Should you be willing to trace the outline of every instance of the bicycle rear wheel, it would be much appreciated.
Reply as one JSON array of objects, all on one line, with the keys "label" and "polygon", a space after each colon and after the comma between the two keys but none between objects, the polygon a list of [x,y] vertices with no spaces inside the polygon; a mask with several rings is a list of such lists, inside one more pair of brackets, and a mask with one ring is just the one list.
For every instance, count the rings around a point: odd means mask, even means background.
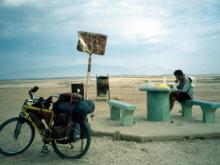
[{"label": "bicycle rear wheel", "polygon": [[87,152],[90,146],[91,142],[91,135],[90,128],[87,122],[82,122],[84,123],[80,123],[81,134],[80,139],[76,140],[72,142],[65,142],[62,144],[60,140],[56,140],[52,141],[52,145],[56,154],[62,158],[74,159],[78,159],[85,155]]},{"label": "bicycle rear wheel", "polygon": [[32,125],[27,119],[20,117],[15,117],[5,121],[4,123],[0,125],[0,153],[1,153],[7,156],[12,156],[23,153],[30,146],[34,139],[35,133],[34,127]]}]

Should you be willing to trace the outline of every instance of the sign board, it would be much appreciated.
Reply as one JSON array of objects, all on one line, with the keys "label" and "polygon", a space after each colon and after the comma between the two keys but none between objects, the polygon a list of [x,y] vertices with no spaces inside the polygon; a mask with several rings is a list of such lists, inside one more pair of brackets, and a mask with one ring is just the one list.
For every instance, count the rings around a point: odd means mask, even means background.
[{"label": "sign board", "polygon": [[79,40],[77,46],[77,50],[82,51],[80,52],[85,52],[89,54],[105,55],[105,50],[107,39],[107,35],[95,33],[79,31],[78,33],[79,37]]}]

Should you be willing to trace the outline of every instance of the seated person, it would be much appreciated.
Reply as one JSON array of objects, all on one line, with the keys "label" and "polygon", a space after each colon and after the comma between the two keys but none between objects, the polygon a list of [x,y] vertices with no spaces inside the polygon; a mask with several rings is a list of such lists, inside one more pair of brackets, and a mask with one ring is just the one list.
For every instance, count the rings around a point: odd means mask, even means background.
[{"label": "seated person", "polygon": [[193,91],[192,80],[188,77],[186,77],[182,70],[176,70],[175,72],[174,70],[174,75],[176,78],[175,83],[178,83],[177,88],[177,90],[172,91],[170,94],[170,111],[173,107],[174,103],[176,100],[180,102],[184,102],[182,101],[193,99],[194,92]]}]

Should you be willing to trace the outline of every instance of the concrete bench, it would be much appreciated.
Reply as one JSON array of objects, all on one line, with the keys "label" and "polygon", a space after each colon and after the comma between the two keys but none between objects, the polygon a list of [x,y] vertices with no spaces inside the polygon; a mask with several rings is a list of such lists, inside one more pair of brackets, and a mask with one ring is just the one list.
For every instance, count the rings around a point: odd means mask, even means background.
[{"label": "concrete bench", "polygon": [[192,116],[192,109],[193,105],[200,106],[203,112],[203,122],[206,123],[214,123],[215,121],[215,113],[216,109],[220,108],[220,103],[213,102],[201,100],[188,100],[186,101],[181,103],[182,111],[182,116],[186,118],[191,118]]},{"label": "concrete bench", "polygon": [[110,109],[110,116],[111,120],[120,120],[122,125],[124,126],[128,126],[134,123],[134,119],[133,114],[136,108],[136,106],[135,105],[126,103],[121,101],[115,100],[109,100],[108,102]]}]

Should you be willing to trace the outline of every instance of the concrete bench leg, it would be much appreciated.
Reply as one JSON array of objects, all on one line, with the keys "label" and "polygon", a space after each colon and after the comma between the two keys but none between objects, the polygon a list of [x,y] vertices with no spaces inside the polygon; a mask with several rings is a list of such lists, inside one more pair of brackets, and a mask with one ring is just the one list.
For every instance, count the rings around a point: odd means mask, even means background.
[{"label": "concrete bench leg", "polygon": [[217,109],[210,109],[212,110],[208,109],[202,108],[203,112],[203,122],[206,123],[215,123],[215,110]]},{"label": "concrete bench leg", "polygon": [[122,126],[129,126],[133,124],[134,122],[133,113],[134,111],[127,110],[123,110],[122,112],[121,123]]},{"label": "concrete bench leg", "polygon": [[110,116],[111,120],[120,120],[121,118],[121,112],[120,108],[114,107],[116,106],[111,106],[110,111],[111,112]]},{"label": "concrete bench leg", "polygon": [[182,111],[182,117],[187,118],[192,118],[192,105],[184,102],[181,103]]}]

